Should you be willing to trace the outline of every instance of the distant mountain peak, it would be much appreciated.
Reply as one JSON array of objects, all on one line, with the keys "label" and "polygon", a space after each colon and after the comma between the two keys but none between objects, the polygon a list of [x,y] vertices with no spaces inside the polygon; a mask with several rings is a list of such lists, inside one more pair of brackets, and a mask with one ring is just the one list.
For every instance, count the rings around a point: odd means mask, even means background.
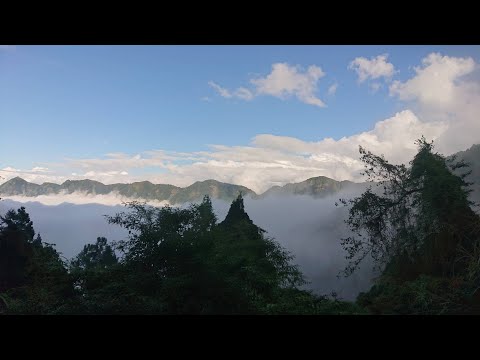
[{"label": "distant mountain peak", "polygon": [[323,176],[316,176],[297,183],[288,183],[282,186],[275,185],[263,193],[260,197],[265,197],[275,195],[308,195],[317,198],[326,196],[337,192],[354,183],[349,181],[339,181]]},{"label": "distant mountain peak", "polygon": [[27,183],[27,181],[22,178],[18,176],[15,177],[9,180],[10,182],[15,183]]}]

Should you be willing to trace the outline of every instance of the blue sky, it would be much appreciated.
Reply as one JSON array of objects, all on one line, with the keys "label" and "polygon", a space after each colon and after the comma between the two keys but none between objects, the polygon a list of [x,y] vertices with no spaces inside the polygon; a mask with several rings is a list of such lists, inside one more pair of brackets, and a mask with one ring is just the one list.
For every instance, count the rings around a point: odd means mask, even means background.
[{"label": "blue sky", "polygon": [[[455,86],[468,74],[470,84],[478,84],[477,64],[480,59],[480,46],[15,46],[0,46],[0,122],[3,134],[0,146],[0,169],[14,169],[27,172],[36,167],[48,168],[50,177],[68,177],[72,174],[99,174],[103,169],[68,163],[73,159],[104,159],[107,153],[122,153],[126,156],[134,156],[152,150],[189,153],[208,152],[208,160],[176,159],[167,161],[169,166],[214,161],[229,161],[224,157],[210,156],[212,143],[233,149],[237,147],[251,147],[255,137],[261,134],[292,138],[307,143],[321,143],[324,138],[340,139],[371,131],[377,123],[390,118],[405,110],[412,111],[419,121],[431,121],[422,117],[440,110],[422,100],[422,92],[411,87],[392,93],[392,84],[396,81],[404,85],[418,74],[413,67],[428,68],[421,61],[433,53],[441,56],[429,62],[430,66],[444,66],[445,75],[453,67],[442,58],[459,62],[469,58],[475,64],[445,78]],[[296,74],[305,74],[313,64],[322,71],[309,93],[327,106],[322,107],[308,103],[294,91],[289,93],[288,86],[280,89],[285,96],[276,96],[267,84],[263,91],[250,80],[265,79],[272,73],[274,64],[285,64],[287,69],[296,69]],[[145,166],[121,167],[115,170],[107,165],[108,171],[124,171],[137,176],[130,179],[169,173],[165,180],[176,183],[172,168],[145,162]],[[362,57],[369,61],[382,54],[395,71],[367,69],[374,75],[360,83],[358,68],[348,66],[352,61]],[[246,88],[252,98],[247,100],[234,96],[223,98],[212,82],[232,95],[240,87]],[[197,179],[189,171],[188,176],[175,170],[177,177],[187,176],[189,181]],[[290,181],[291,175],[271,181]],[[337,84],[335,92],[328,90],[333,84]],[[301,170],[295,179],[302,178]],[[218,180],[227,180],[226,174]],[[163,178],[151,178],[159,182]],[[264,149],[273,147],[260,145]]]}]

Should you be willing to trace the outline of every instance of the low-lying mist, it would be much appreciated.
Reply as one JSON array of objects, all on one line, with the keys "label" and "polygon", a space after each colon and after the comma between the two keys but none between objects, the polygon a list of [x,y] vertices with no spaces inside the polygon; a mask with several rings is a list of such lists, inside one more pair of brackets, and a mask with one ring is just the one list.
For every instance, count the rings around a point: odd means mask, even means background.
[{"label": "low-lying mist", "polygon": [[[347,216],[347,209],[334,206],[339,197],[350,198],[359,194],[360,188],[347,190],[318,200],[308,196],[273,196],[254,200],[250,198],[245,198],[245,209],[254,223],[267,231],[267,235],[274,238],[295,256],[293,261],[298,264],[309,282],[306,287],[319,294],[328,294],[333,291],[346,300],[354,300],[359,292],[368,290],[372,283],[373,275],[370,264],[365,263],[363,267],[349,277],[338,276],[346,264],[345,253],[340,244],[340,239],[350,234],[343,221]],[[82,200],[77,195],[74,199],[77,204],[63,203],[69,200],[63,197],[50,196],[48,200],[41,198],[22,198],[0,200],[0,213],[4,214],[8,209],[25,206],[30,215],[37,233],[40,233],[44,241],[56,244],[58,249],[67,259],[75,256],[86,243],[93,243],[98,236],[104,236],[110,241],[125,239],[128,232],[118,226],[108,224],[103,215],[111,215],[126,210],[124,206],[118,205],[122,202],[109,195],[101,195]],[[219,200],[212,200],[219,222],[223,220],[229,209],[230,203]],[[82,203],[87,202],[98,201],[104,204]],[[42,202],[59,205],[47,205]]]},{"label": "low-lying mist", "polygon": [[97,237],[102,236],[106,237],[110,241],[124,239],[129,232],[118,226],[109,224],[103,215],[112,215],[125,209],[122,205],[110,206],[98,204],[85,204],[81,205],[66,203],[58,205],[46,205],[39,202],[19,202],[7,199],[0,201],[0,214],[3,214],[10,209],[15,209],[24,206],[30,215],[36,233],[40,233],[44,242],[56,244],[56,248],[65,258],[70,259],[79,253],[87,243],[94,243]]},{"label": "low-lying mist", "polygon": [[[65,193],[46,195],[41,195],[34,197],[11,195],[8,196],[8,200],[24,203],[25,202],[38,202],[47,205],[61,205],[66,203],[78,205],[93,204],[98,204],[110,206],[122,205],[123,203],[135,200],[142,201],[147,201],[141,198],[135,199],[122,196],[117,193],[113,192],[109,194],[90,194],[79,192],[74,192],[72,193]],[[148,203],[153,206],[162,206],[169,203],[166,201],[149,200]]]}]

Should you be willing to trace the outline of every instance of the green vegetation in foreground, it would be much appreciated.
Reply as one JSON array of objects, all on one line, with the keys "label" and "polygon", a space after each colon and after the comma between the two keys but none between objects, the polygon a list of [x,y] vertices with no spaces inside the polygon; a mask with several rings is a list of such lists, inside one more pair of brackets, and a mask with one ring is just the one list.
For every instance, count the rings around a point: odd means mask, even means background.
[{"label": "green vegetation in foreground", "polygon": [[465,181],[470,173],[464,171],[467,166],[463,161],[456,162],[455,158],[448,159],[433,151],[433,145],[423,138],[418,141],[419,151],[408,166],[391,164],[383,158],[360,148],[361,158],[365,165],[365,175],[377,184],[376,189],[371,188],[353,200],[340,200],[344,205],[349,207],[349,216],[347,223],[355,235],[341,240],[350,263],[346,270],[347,274],[353,273],[365,257],[371,257],[382,274],[370,291],[358,296],[357,304],[376,314],[480,314],[480,218],[472,209],[473,204],[468,198],[470,190],[466,190],[470,184]]},{"label": "green vegetation in foreground", "polygon": [[8,252],[2,251],[0,279],[2,299],[2,312],[6,314],[300,314],[363,313],[357,306],[334,299],[316,296],[298,288],[306,282],[297,267],[291,263],[292,257],[274,240],[265,236],[265,232],[253,223],[244,209],[243,199],[241,195],[234,200],[224,221],[218,223],[208,196],[199,204],[193,204],[187,209],[169,207],[157,208],[134,202],[128,204],[129,211],[108,218],[109,222],[129,229],[129,239],[110,245],[105,238],[98,238],[95,244],[88,244],[72,261],[63,261],[52,245],[43,242],[39,236],[35,237],[32,223],[24,208],[9,211],[1,220],[0,246]]}]

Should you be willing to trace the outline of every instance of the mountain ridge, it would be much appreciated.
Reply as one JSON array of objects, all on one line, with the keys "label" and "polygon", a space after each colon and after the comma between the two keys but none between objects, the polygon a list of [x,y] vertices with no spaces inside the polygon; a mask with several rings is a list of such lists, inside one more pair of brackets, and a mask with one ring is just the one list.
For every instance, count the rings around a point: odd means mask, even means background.
[{"label": "mountain ridge", "polygon": [[35,197],[41,195],[71,194],[75,192],[80,192],[92,195],[106,195],[114,192],[129,198],[150,200],[167,201],[172,204],[177,204],[201,200],[205,194],[212,198],[230,201],[234,200],[240,192],[245,196],[250,196],[254,198],[262,198],[272,195],[309,195],[315,197],[322,197],[339,191],[347,185],[358,184],[350,181],[337,181],[323,176],[313,177],[297,183],[289,183],[282,186],[274,186],[259,195],[245,186],[221,182],[211,179],[197,181],[190,185],[182,188],[174,185],[166,184],[154,184],[148,181],[144,181],[129,183],[104,184],[97,181],[88,179],[76,180],[67,180],[60,184],[45,181],[42,185],[29,182],[18,176],[0,185],[0,195],[7,196],[18,196]]},{"label": "mountain ridge", "polygon": [[[282,186],[273,186],[259,195],[245,186],[221,182],[211,179],[197,181],[186,187],[180,187],[169,184],[154,184],[149,181],[142,181],[130,183],[117,183],[107,185],[97,181],[88,179],[78,180],[67,180],[60,184],[45,182],[41,185],[29,182],[17,176],[0,185],[0,195],[7,196],[13,196],[17,195],[31,197],[42,195],[50,195],[79,192],[96,195],[104,195],[112,193],[117,193],[132,200],[137,199],[167,201],[172,205],[201,200],[205,194],[212,198],[230,201],[234,200],[241,191],[244,196],[250,196],[257,199],[269,196],[306,195],[319,198],[334,194],[349,187],[365,187],[367,183],[357,183],[346,180],[339,181],[323,176],[312,177],[298,183],[288,183]],[[476,144],[465,150],[448,157],[456,156],[457,160],[463,160],[470,164],[472,173],[467,179],[473,183],[471,197],[473,201],[480,202],[480,144]],[[458,175],[462,171],[455,171]]]},{"label": "mountain ridge", "polygon": [[104,184],[97,181],[88,179],[76,180],[66,180],[61,184],[57,184],[50,182],[45,182],[41,185],[29,182],[18,176],[7,181],[0,185],[0,194],[4,196],[19,196],[34,197],[42,195],[46,195],[71,194],[77,192],[85,193],[89,195],[106,195],[112,193],[116,193],[129,198],[150,200],[167,201],[172,204],[178,204],[191,201],[201,200],[204,195],[210,195],[212,198],[225,200],[229,201],[233,199],[241,192],[245,195],[257,196],[255,192],[244,186],[225,183],[211,179],[202,181],[197,181],[190,185],[184,188],[169,184],[154,184],[148,181],[144,181],[129,183]]}]

